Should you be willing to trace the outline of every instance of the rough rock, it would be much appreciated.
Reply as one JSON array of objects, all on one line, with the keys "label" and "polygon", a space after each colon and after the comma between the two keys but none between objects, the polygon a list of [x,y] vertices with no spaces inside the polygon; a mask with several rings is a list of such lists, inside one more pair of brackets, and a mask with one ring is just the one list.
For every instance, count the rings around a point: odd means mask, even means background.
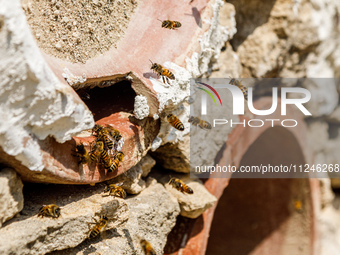
[{"label": "rough rock", "polygon": [[[90,195],[90,190],[85,190],[84,187],[71,187],[62,189],[62,186],[55,186],[59,188],[55,190],[48,188],[44,188],[40,185],[40,189],[36,191],[31,200],[25,203],[25,207],[22,213],[24,215],[11,221],[0,230],[0,254],[45,254],[52,251],[64,249],[77,246],[87,238],[91,227],[88,223],[93,222],[92,217],[99,218],[99,215],[106,215],[109,220],[105,230],[113,229],[126,222],[129,217],[129,211],[127,203],[121,199],[115,199],[111,196],[105,196],[101,194]],[[57,202],[61,209],[61,215],[58,219],[48,218],[47,217],[41,218],[36,215],[41,205],[38,201],[46,201],[46,195],[50,194],[41,193],[44,191],[49,192],[58,191],[62,194],[70,194]],[[96,187],[96,194],[100,190]],[[90,196],[83,198],[85,194]],[[83,194],[78,192],[83,190]]]},{"label": "rough rock", "polygon": [[[295,3],[287,0],[277,1],[245,1],[233,0],[229,2],[234,5],[236,10],[237,33],[233,39],[232,44],[236,50],[244,67],[243,75],[247,77],[251,76],[260,77],[332,77],[334,72],[331,67],[332,63],[331,54],[337,49],[336,32],[337,10],[339,6],[338,1],[327,1],[327,3],[320,3],[316,4],[315,1],[295,1]],[[261,15],[253,15],[256,13],[261,13]]]},{"label": "rough rock", "polygon": [[0,30],[0,101],[3,102],[0,107],[1,116],[0,131],[0,145],[5,152],[14,157],[25,166],[34,171],[41,171],[44,167],[38,139],[42,140],[50,136],[55,138],[59,142],[64,142],[83,130],[92,128],[94,122],[92,114],[69,85],[61,82],[54,74],[45,61],[33,37],[29,28],[19,0],[3,2],[0,12],[2,23]]},{"label": "rough rock", "polygon": [[177,143],[168,143],[161,147],[156,151],[151,153],[152,156],[156,158],[158,163],[162,165],[165,169],[169,169],[177,172],[190,173],[190,138],[191,137],[187,136]]},{"label": "rough rock", "polygon": [[170,177],[178,178],[186,184],[193,190],[193,194],[189,194],[183,193],[177,190],[168,184],[169,177],[162,177],[159,181],[165,185],[166,190],[172,194],[177,200],[180,206],[181,211],[180,215],[193,219],[199,217],[204,211],[213,206],[216,201],[217,201],[216,197],[209,193],[200,180],[196,179],[191,179],[189,175],[174,175]]},{"label": "rough rock", "polygon": [[140,242],[141,238],[147,240],[151,243],[157,254],[163,254],[163,249],[166,243],[168,234],[174,226],[178,215],[180,211],[179,206],[175,198],[168,193],[164,187],[153,179],[149,178],[146,185],[146,189],[136,196],[129,197],[125,200],[129,208],[129,220],[124,226],[120,226],[113,230],[106,232],[106,238],[101,242],[85,242],[75,248],[51,253],[54,255],[76,255],[85,254],[90,251],[105,255],[128,255],[132,254],[141,255],[145,254],[141,247]]},{"label": "rough rock", "polygon": [[21,181],[16,172],[12,169],[8,168],[0,169],[0,228],[4,222],[12,218],[19,212],[23,209],[24,203],[23,192],[22,194],[23,185]]},{"label": "rough rock", "polygon": [[126,172],[125,172],[121,175],[107,182],[108,184],[115,183],[119,184],[127,193],[132,194],[137,194],[141,192],[146,186],[145,181],[140,177],[146,177],[149,173],[150,172],[152,167],[157,163],[155,161],[151,156],[147,155],[146,156],[142,158],[140,162],[135,166],[130,169]]},{"label": "rough rock", "polygon": [[156,162],[151,156],[147,154],[144,158],[142,158],[140,162],[137,164],[141,167],[143,174],[142,172],[142,177],[146,177],[150,172],[153,167],[155,166]]},{"label": "rough rock", "polygon": [[336,90],[336,85],[334,79],[307,79],[302,85],[311,92],[311,98],[313,99],[306,103],[306,107],[311,113],[314,118],[319,116],[331,114],[338,105],[339,96]]},{"label": "rough rock", "polygon": [[336,106],[338,107],[328,116],[327,115],[327,120],[328,122],[340,124],[340,106]]}]

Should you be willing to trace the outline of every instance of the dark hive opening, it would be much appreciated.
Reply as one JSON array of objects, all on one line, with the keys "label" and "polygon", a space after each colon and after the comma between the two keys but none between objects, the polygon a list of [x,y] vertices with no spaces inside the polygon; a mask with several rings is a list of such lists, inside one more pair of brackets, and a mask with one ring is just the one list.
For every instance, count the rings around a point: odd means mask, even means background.
[{"label": "dark hive opening", "polygon": [[108,87],[100,88],[102,87],[96,87],[92,89],[86,90],[81,90],[77,91],[80,96],[84,101],[85,104],[87,105],[94,115],[95,122],[103,118],[111,115],[118,112],[122,112],[133,113],[134,107],[134,101],[136,94],[134,90],[133,90],[129,81],[122,81],[112,85]]}]

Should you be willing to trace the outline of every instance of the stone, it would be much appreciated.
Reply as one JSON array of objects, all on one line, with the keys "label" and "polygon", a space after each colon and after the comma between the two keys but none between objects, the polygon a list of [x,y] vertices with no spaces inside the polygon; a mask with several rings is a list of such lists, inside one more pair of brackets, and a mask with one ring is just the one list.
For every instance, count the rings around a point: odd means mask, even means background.
[{"label": "stone", "polygon": [[137,194],[141,192],[146,187],[145,182],[141,177],[146,177],[149,173],[150,172],[152,167],[156,164],[156,162],[151,156],[147,155],[146,156],[142,158],[140,162],[135,166],[130,169],[117,177],[107,182],[109,184],[113,184],[111,183],[117,184],[123,188],[127,193],[132,194]]},{"label": "stone", "polygon": [[194,179],[190,178],[190,175],[182,175],[177,174],[170,176],[173,177],[178,178],[186,184],[193,190],[193,194],[182,193],[174,188],[168,182],[170,178],[166,176],[167,177],[162,177],[159,181],[164,184],[166,190],[174,196],[177,200],[180,206],[181,211],[180,214],[182,216],[194,219],[198,217],[205,211],[213,206],[217,202],[217,198],[211,194],[209,192],[202,183],[199,179]]},{"label": "stone", "polygon": [[179,205],[174,197],[167,192],[163,185],[157,183],[153,178],[148,178],[145,189],[137,196],[129,197],[125,200],[129,208],[129,219],[124,226],[120,226],[113,230],[106,232],[106,238],[101,242],[85,242],[74,248],[52,253],[54,255],[83,254],[91,250],[96,252],[96,254],[111,255],[136,254],[140,255],[144,254],[140,244],[141,238],[150,242],[157,254],[163,254],[163,250],[167,240],[167,236],[176,223],[176,219],[180,211]]},{"label": "stone", "polygon": [[142,172],[142,177],[144,177],[144,178],[150,173],[151,169],[155,166],[156,162],[148,153],[146,156],[142,158],[140,162],[137,164],[141,167],[143,174]]},{"label": "stone", "polygon": [[[58,201],[57,205],[64,204],[64,206],[60,206],[61,210],[61,216],[56,219],[45,217],[41,218],[36,215],[41,205],[37,201],[44,201],[49,194],[42,194],[43,190],[47,192],[53,191],[47,187],[46,189],[40,188],[27,204],[23,212],[23,215],[13,220],[0,230],[0,254],[45,254],[57,250],[65,249],[76,246],[83,242],[88,236],[91,227],[89,223],[94,221],[92,217],[98,219],[100,215],[106,215],[109,221],[105,229],[108,230],[115,228],[125,223],[129,218],[129,209],[127,203],[122,199],[116,199],[111,196],[106,196],[102,194],[92,194],[82,188],[65,187],[60,193],[69,194],[69,195]],[[70,193],[81,190],[86,191],[82,194]],[[83,199],[84,193],[90,196]],[[99,186],[95,190],[99,191]],[[58,186],[59,189],[63,186]]]},{"label": "stone", "polygon": [[327,121],[333,123],[339,124],[340,122],[340,106],[337,106],[333,112],[328,116],[327,117]]},{"label": "stone", "polygon": [[12,218],[23,209],[24,203],[24,199],[22,191],[23,187],[21,180],[13,169],[8,168],[4,168],[0,170],[0,228],[4,222]]},{"label": "stone", "polygon": [[334,79],[308,79],[303,82],[303,86],[309,91],[310,91],[312,100],[306,103],[305,106],[311,113],[314,118],[319,116],[331,114],[337,106],[339,100],[339,96],[336,90],[336,85]]},{"label": "stone", "polygon": [[179,141],[178,143],[168,143],[164,145],[157,149],[157,151],[151,153],[152,156],[156,158],[158,163],[162,165],[165,169],[169,169],[177,172],[190,173],[190,136],[183,137],[183,141]]}]

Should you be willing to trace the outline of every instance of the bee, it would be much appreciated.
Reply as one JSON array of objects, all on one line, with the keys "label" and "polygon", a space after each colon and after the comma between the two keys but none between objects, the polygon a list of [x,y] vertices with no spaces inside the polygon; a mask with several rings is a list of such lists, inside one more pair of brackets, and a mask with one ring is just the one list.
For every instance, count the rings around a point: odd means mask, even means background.
[{"label": "bee", "polygon": [[120,162],[122,162],[124,157],[124,153],[120,151],[115,155],[115,156],[113,161],[110,167],[106,169],[109,171],[107,172],[112,172],[118,169],[118,168],[120,164]]},{"label": "bee", "polygon": [[201,129],[212,129],[212,125],[208,122],[200,119],[201,118],[191,116],[188,121],[189,122],[193,123],[191,124],[196,126],[198,125]]},{"label": "bee", "polygon": [[161,65],[156,63],[154,63],[150,60],[151,64],[152,62],[151,70],[155,71],[158,75],[162,77],[164,83],[165,83],[165,79],[169,79],[174,80],[175,78],[174,74],[169,70],[165,68]]},{"label": "bee", "polygon": [[109,186],[108,184],[104,190],[104,192],[108,192],[109,190],[109,195],[113,195],[115,198],[116,196],[124,199],[125,197],[126,199],[126,194],[125,190],[121,187],[114,184],[110,184]]},{"label": "bee", "polygon": [[142,241],[141,239],[141,246],[143,247],[145,254],[146,255],[156,255],[156,252],[155,251],[149,242],[143,239]]},{"label": "bee", "polygon": [[244,96],[245,100],[248,100],[248,92],[247,88],[243,85],[242,85],[240,81],[234,78],[231,78],[230,82],[228,83],[235,86],[236,86],[241,89],[242,92]]},{"label": "bee", "polygon": [[39,210],[38,217],[42,217],[46,216],[47,217],[58,218],[60,215],[60,209],[57,205],[53,204],[49,204],[51,205],[46,205],[42,206]]},{"label": "bee", "polygon": [[119,130],[116,129],[109,125],[106,125],[106,129],[111,137],[117,142],[119,142],[121,140],[122,136]]},{"label": "bee", "polygon": [[105,127],[103,126],[98,124],[94,124],[96,125],[92,128],[92,133],[96,133],[98,136],[98,133]]},{"label": "bee", "polygon": [[168,122],[175,128],[178,130],[182,131],[184,130],[184,126],[182,122],[174,115],[173,114],[169,114],[167,117]]},{"label": "bee", "polygon": [[96,124],[92,130],[92,131],[94,134],[95,132],[97,137],[102,139],[104,143],[106,143],[108,144],[104,146],[106,146],[110,149],[114,148],[113,147],[113,144],[111,139],[110,138],[110,137],[116,141],[117,142],[119,142],[122,137],[121,133],[116,129],[109,125],[104,126],[97,124]]},{"label": "bee", "polygon": [[104,164],[105,169],[111,168],[109,167],[113,164],[112,163],[111,159],[106,150],[102,150],[100,154],[100,159],[103,166]]},{"label": "bee", "polygon": [[101,142],[101,140],[97,138],[95,144],[94,148],[93,149],[90,154],[90,156],[91,162],[95,161],[97,158],[101,157],[101,155],[104,150],[104,144],[102,140]]},{"label": "bee", "polygon": [[164,21],[157,19],[162,22],[162,28],[175,29],[181,27],[181,23],[177,21],[165,20]]},{"label": "bee", "polygon": [[97,221],[97,220],[93,218],[95,221],[95,223],[90,223],[93,224],[97,224],[91,228],[89,234],[89,238],[93,238],[97,236],[106,226],[108,221],[108,219],[105,215],[99,217],[101,218]]},{"label": "bee", "polygon": [[88,152],[83,143],[79,143],[81,144],[76,145],[76,150],[74,156],[78,157],[78,164],[85,164],[90,162],[90,156]]},{"label": "bee", "polygon": [[181,191],[183,193],[193,194],[193,190],[187,185],[182,181],[179,179],[175,178],[171,178],[169,182],[169,185],[171,185],[179,191]]},{"label": "bee", "polygon": [[113,146],[114,146],[113,142],[108,135],[104,134],[100,136],[99,135],[99,139],[102,141],[103,141],[105,149],[108,150],[112,150]]}]

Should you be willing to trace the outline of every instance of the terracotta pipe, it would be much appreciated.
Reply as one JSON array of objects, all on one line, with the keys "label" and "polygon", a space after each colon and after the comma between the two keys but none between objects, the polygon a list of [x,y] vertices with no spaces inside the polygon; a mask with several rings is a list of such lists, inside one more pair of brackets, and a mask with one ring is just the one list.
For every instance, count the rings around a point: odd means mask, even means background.
[{"label": "terracotta pipe", "polygon": [[[241,194],[253,183],[268,183],[264,185],[272,189],[271,193],[278,202],[284,197],[281,195],[288,191],[303,203],[303,208],[301,212],[304,216],[300,227],[305,229],[306,238],[304,240],[309,248],[300,254],[309,254],[314,255],[319,254],[320,248],[317,241],[319,234],[316,223],[320,207],[319,199],[320,193],[319,183],[317,179],[234,179],[226,178],[225,174],[220,179],[217,173],[206,180],[205,185],[208,190],[219,199],[215,206],[209,209],[199,218],[189,224],[187,228],[181,227],[186,230],[179,235],[183,239],[175,249],[173,244],[174,240],[169,239],[166,247],[172,247],[171,251],[164,254],[198,255],[209,254],[217,254],[215,249],[215,253],[211,253],[212,249],[207,250],[208,242],[210,242],[209,236],[218,231],[226,239],[218,245],[213,240],[211,245],[225,247],[223,243],[228,243],[228,236],[236,235],[236,233],[223,232],[223,229],[211,229],[216,211],[222,201],[226,201],[231,199],[232,194]],[[295,157],[295,152],[299,152],[300,157],[297,162],[313,163],[313,155],[308,143],[306,132],[306,128],[302,115],[297,108],[290,107],[287,116],[281,116],[279,109],[270,116],[254,116],[255,119],[294,119],[298,121],[298,126],[294,128],[284,128],[276,126],[273,128],[268,124],[260,128],[245,127],[238,125],[228,137],[223,155],[218,163],[220,166],[227,165],[234,165],[238,167],[251,157],[257,151],[264,148],[258,147],[252,149],[253,144],[260,146],[264,143],[257,144],[258,139],[264,138],[271,132],[275,132],[272,134],[285,134],[289,136],[289,140],[279,140],[284,143],[287,142],[286,148],[291,148]],[[288,238],[291,233],[286,229],[282,229],[280,227],[272,229],[272,235],[268,236],[262,240],[263,242],[253,246],[253,250],[254,254],[287,254],[287,243],[283,242]],[[236,217],[232,217],[222,206],[218,211],[225,210],[223,218],[219,218],[217,223],[214,223],[214,227],[223,228],[228,221],[232,222],[231,226],[236,226],[240,225],[240,231],[251,231],[244,226],[243,229]],[[264,197],[253,198],[249,203],[261,201],[265,213],[275,222],[279,221],[275,214],[275,204],[273,211]],[[296,213],[294,210],[293,202],[287,198],[286,204],[282,205],[287,212],[283,218],[289,222]],[[271,105],[271,98],[262,98],[255,102],[255,109],[268,109]],[[228,193],[228,185],[230,185],[230,181],[236,185],[242,183],[242,181],[247,183],[244,190],[240,190],[236,193]],[[289,190],[299,186],[300,181],[304,182],[307,192],[299,197],[303,192]],[[245,207],[242,212],[249,212],[249,218],[254,208]],[[280,182],[287,188],[280,189],[284,186],[276,186],[272,184]],[[241,254],[242,245],[240,245],[239,250],[230,254]],[[244,203],[241,198],[239,202],[235,201],[236,205]],[[283,144],[275,144],[279,148]],[[176,224],[175,232],[179,226]],[[233,212],[237,215],[239,211]],[[229,252],[226,247],[225,252]],[[252,188],[256,189],[255,184]],[[273,136],[268,137],[271,140]]]},{"label": "terracotta pipe", "polygon": [[[71,184],[88,184],[108,180],[126,171],[137,163],[144,154],[149,150],[151,143],[158,133],[159,129],[159,121],[152,118],[154,114],[158,112],[159,103],[157,99],[157,94],[148,77],[157,77],[150,69],[151,65],[149,59],[158,63],[169,61],[185,67],[186,63],[186,58],[190,58],[194,52],[200,52],[199,37],[210,28],[209,24],[200,25],[198,21],[203,18],[210,19],[213,15],[210,4],[211,0],[194,0],[183,4],[183,1],[173,1],[165,3],[159,0],[138,1],[138,6],[132,16],[125,34],[118,43],[116,48],[111,49],[101,55],[89,60],[85,63],[71,63],[43,53],[44,58],[49,66],[62,83],[67,83],[63,76],[66,67],[74,76],[86,75],[87,81],[81,84],[74,84],[73,88],[77,90],[84,88],[90,89],[90,94],[101,94],[93,91],[96,86],[106,91],[102,98],[91,98],[88,102],[84,100],[94,115],[96,123],[111,125],[120,130],[125,142],[122,150],[126,156],[118,171],[109,174],[98,164],[89,168],[87,165],[78,166],[76,158],[72,156],[76,143],[83,142],[90,146],[94,139],[89,132],[64,143],[60,144],[50,137],[39,142],[45,168],[41,171],[32,171],[20,163],[12,156],[2,153],[2,162],[15,168],[19,173],[23,181]],[[149,108],[149,117],[138,121],[133,115],[133,109],[129,103],[137,95],[146,96]],[[162,28],[158,19],[164,20],[170,18],[174,20],[179,20],[183,24],[180,29],[172,30]],[[123,100],[122,105],[116,102]],[[127,89],[124,95],[121,91]],[[78,96],[74,92],[74,98]]]}]

